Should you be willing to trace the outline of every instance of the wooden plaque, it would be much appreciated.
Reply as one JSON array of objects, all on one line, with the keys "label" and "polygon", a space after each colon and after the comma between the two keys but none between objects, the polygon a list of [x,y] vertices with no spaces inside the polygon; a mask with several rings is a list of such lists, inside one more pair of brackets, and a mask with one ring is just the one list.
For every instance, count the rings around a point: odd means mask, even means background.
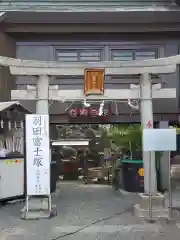
[{"label": "wooden plaque", "polygon": [[105,70],[103,69],[85,69],[84,78],[84,93],[86,96],[89,95],[100,95],[104,94],[104,84]]}]

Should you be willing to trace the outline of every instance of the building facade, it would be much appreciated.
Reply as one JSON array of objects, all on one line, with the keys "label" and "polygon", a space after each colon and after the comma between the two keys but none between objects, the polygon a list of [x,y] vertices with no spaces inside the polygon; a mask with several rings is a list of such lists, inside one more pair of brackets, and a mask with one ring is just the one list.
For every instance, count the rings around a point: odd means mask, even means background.
[{"label": "building facade", "polygon": [[[5,56],[31,60],[57,61],[61,62],[78,61],[94,62],[101,61],[126,61],[133,60],[152,59],[171,56],[179,54],[180,44],[180,7],[177,2],[169,0],[155,0],[151,1],[143,0],[115,0],[111,1],[105,0],[79,0],[74,1],[70,0],[65,1],[59,0],[50,1],[46,0],[27,1],[23,0],[11,1],[2,0],[0,6],[1,15],[0,18],[0,55]],[[177,99],[153,99],[154,117],[155,121],[165,121],[178,122],[179,118],[180,97],[179,86],[179,69],[173,74],[152,77],[153,84],[160,83],[162,88],[177,88]],[[0,71],[0,101],[10,100],[11,89],[26,89],[28,85],[36,85],[36,79],[32,77],[22,76],[17,77],[11,76],[8,68],[2,67]],[[132,110],[126,102],[119,102],[115,104],[107,104],[108,111],[108,115],[103,121],[108,122],[138,122],[140,119],[139,111]],[[52,102],[50,106],[51,121],[55,123],[101,121],[103,120],[98,118],[81,117],[72,118],[66,110],[70,103]],[[112,88],[126,89],[130,87],[130,84],[138,84],[140,78],[136,76],[106,76],[105,81],[105,88]],[[58,85],[59,89],[66,89],[83,88],[83,78],[79,76],[73,77],[53,77],[51,80],[51,85]],[[24,105],[34,112],[35,110],[35,101],[22,101]],[[72,107],[78,107],[75,102]]]}]

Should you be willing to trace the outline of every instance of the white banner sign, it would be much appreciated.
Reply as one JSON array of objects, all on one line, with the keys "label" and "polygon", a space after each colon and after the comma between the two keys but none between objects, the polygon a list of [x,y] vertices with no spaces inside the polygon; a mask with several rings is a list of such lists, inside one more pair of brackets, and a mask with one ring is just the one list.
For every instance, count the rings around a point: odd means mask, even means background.
[{"label": "white banner sign", "polygon": [[50,157],[49,159],[50,154],[49,131],[49,116],[47,115],[28,114],[26,117],[26,159],[27,181],[27,195],[31,196],[36,195],[50,195]]}]

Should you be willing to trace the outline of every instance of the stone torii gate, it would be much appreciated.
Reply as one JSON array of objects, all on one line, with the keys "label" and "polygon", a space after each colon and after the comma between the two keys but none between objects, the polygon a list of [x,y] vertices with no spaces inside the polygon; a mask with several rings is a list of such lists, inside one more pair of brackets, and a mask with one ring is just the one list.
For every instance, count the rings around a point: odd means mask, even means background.
[{"label": "stone torii gate", "polygon": [[[54,62],[36,61],[16,59],[4,57],[0,57],[0,65],[8,66],[12,75],[35,76],[37,77],[37,84],[36,89],[26,90],[11,90],[11,96],[12,100],[37,100],[36,109],[37,114],[49,114],[49,100],[70,101],[85,100],[84,92],[80,89],[68,90],[63,90],[53,89],[49,87],[50,77],[53,76],[68,76],[66,75],[75,76],[84,76],[84,69],[105,69],[105,75],[136,75],[140,76],[140,86],[138,87],[131,86],[131,89],[105,89],[103,96],[90,96],[86,97],[87,100],[110,100],[133,99],[139,98],[140,100],[141,123],[144,129],[148,127],[149,122],[153,123],[153,119],[152,98],[176,98],[176,89],[161,88],[159,84],[152,88],[151,74],[168,74],[176,72],[176,65],[180,63],[180,55],[172,57],[155,59],[151,60],[132,61],[126,62],[94,62],[96,63],[88,62],[78,63],[70,62],[64,63]],[[144,152],[143,154],[145,174],[145,193],[149,194],[149,167],[151,167],[152,179],[151,188],[151,193],[156,196],[157,190],[155,163],[155,158],[154,153],[149,154]],[[149,158],[151,155],[151,166],[149,164]]]}]

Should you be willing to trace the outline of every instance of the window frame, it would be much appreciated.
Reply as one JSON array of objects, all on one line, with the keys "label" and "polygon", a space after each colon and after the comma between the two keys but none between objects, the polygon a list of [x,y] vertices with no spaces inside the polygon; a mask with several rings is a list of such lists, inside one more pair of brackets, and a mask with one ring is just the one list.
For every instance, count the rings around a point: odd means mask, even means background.
[{"label": "window frame", "polygon": [[66,45],[58,45],[53,48],[53,59],[56,61],[60,62],[62,61],[58,61],[57,56],[57,52],[61,50],[69,50],[67,51],[73,50],[77,51],[77,56],[78,60],[76,61],[68,61],[71,62],[88,62],[86,61],[92,62],[96,62],[98,61],[96,60],[81,60],[80,57],[80,52],[84,51],[82,50],[92,51],[90,50],[95,51],[99,51],[100,53],[100,60],[97,62],[103,61],[104,61],[104,47],[102,46],[91,46],[87,45],[86,47],[86,45],[82,46],[74,46],[70,45],[72,46]]},{"label": "window frame", "polygon": [[[147,46],[149,47],[144,46],[140,46],[140,48],[138,47],[130,48],[129,46],[127,47],[116,47],[112,46],[114,47],[110,47],[110,60],[113,61],[121,61],[121,60],[113,60],[113,52],[118,51],[127,52],[132,53],[132,58],[131,60],[127,60],[127,61],[140,60],[144,60],[142,59],[136,59],[136,52],[140,52],[144,53],[149,52],[155,53],[155,58],[153,59],[157,59],[159,57],[160,53],[159,48],[154,46]],[[126,60],[122,60],[123,61],[121,62],[126,62]],[[143,59],[146,60],[148,59]]]}]

